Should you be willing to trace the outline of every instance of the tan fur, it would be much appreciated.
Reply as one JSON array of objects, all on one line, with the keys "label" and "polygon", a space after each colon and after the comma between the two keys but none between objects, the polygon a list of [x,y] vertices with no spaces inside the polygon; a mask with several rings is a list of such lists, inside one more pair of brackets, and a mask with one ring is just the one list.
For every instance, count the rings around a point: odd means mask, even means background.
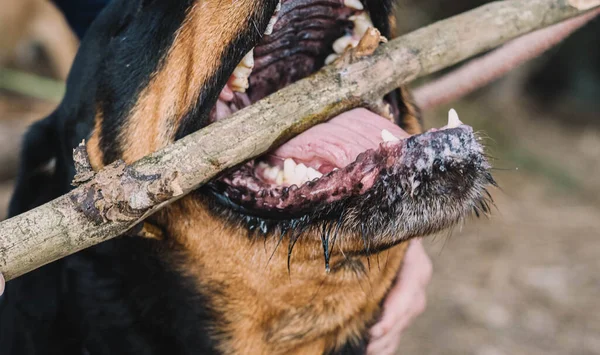
[{"label": "tan fur", "polygon": [[53,70],[57,78],[66,79],[78,46],[78,40],[69,28],[62,15],[51,2],[44,0],[0,0],[0,66],[6,65],[10,60],[20,62],[27,61],[27,47],[36,42],[40,44],[47,53]]},{"label": "tan fur", "polygon": [[412,135],[422,133],[422,126],[420,120],[421,115],[418,108],[414,102],[412,95],[407,87],[401,87],[400,90],[401,95],[401,99],[406,108],[407,112],[401,117],[401,125],[406,132]]},{"label": "tan fur", "polygon": [[400,267],[406,246],[402,244],[371,258],[369,271],[366,257],[345,257],[341,250],[362,250],[363,246],[359,238],[344,238],[337,242],[331,261],[331,272],[326,274],[321,242],[317,233],[305,233],[293,249],[290,273],[287,268],[287,239],[277,248],[270,262],[270,257],[277,245],[277,237],[251,239],[244,228],[224,224],[222,220],[210,214],[202,202],[189,197],[169,209],[166,218],[168,234],[183,252],[185,261],[179,266],[182,271],[197,280],[200,293],[211,295],[211,290],[218,291],[211,301],[217,313],[225,321],[214,330],[232,337],[223,339],[221,351],[227,354],[314,354],[340,347],[350,339],[359,339],[366,324],[374,320],[380,310],[379,304],[390,287]]},{"label": "tan fur", "polygon": [[161,148],[173,141],[180,120],[196,102],[201,88],[205,86],[220,65],[224,49],[249,23],[245,19],[249,19],[255,6],[255,0],[237,0],[235,1],[202,1],[193,6],[187,15],[161,67],[153,76],[150,83],[141,93],[122,132],[122,138],[125,143],[123,160],[130,163]]},{"label": "tan fur", "polygon": [[101,108],[97,105],[95,121],[95,125],[92,134],[89,139],[86,145],[86,149],[89,157],[92,168],[96,171],[100,170],[104,165],[103,161],[104,159],[104,155],[100,146],[100,138],[102,127],[103,114]]}]

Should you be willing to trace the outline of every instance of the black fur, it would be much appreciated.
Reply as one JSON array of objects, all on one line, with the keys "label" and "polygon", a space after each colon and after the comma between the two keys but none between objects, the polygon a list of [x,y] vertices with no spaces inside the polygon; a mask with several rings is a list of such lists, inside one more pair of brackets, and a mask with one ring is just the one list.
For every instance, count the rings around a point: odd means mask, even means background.
[{"label": "black fur", "polygon": [[[159,242],[123,236],[48,265],[10,282],[0,304],[0,351],[1,355],[156,354],[201,354],[216,353],[216,334],[209,333],[208,324],[216,319],[208,301],[213,290],[206,289],[199,293],[193,288],[194,283],[172,269],[172,261],[178,258],[178,251]],[[123,149],[113,137],[117,136],[140,91],[148,84],[151,75],[160,65],[193,0],[113,0],[93,24],[83,40],[67,83],[65,99],[53,114],[31,127],[24,140],[18,183],[10,207],[10,217],[19,214],[69,191],[74,172],[71,150],[92,132],[97,108],[101,108],[107,119],[103,120],[101,146],[106,164],[118,158]],[[255,23],[251,25],[229,45],[223,65],[209,87],[204,88],[197,103],[186,116],[177,133],[180,138],[204,126],[208,114],[232,70],[243,56],[261,37]],[[385,35],[389,32],[388,17],[391,0],[367,2],[373,19]],[[257,1],[257,20],[264,28],[277,2],[273,0]],[[356,345],[350,343],[341,350],[340,354],[356,354],[364,351],[366,341]],[[50,170],[44,168],[54,161],[56,165]]]},{"label": "black fur", "polygon": [[[175,251],[161,249],[155,242],[124,236],[50,264],[9,282],[0,305],[0,351],[1,355],[84,354],[166,354],[212,353],[214,345],[205,326],[207,321],[214,318],[205,300],[209,290],[199,294],[192,288],[192,283],[166,265],[168,260],[176,257]],[[18,182],[10,206],[10,216],[14,216],[67,192],[74,174],[72,149],[92,131],[97,103],[111,119],[104,121],[106,131],[116,135],[126,114],[171,44],[174,32],[180,27],[191,1],[122,1],[112,2],[95,21],[84,38],[68,80],[65,98],[54,113],[31,127],[24,140]],[[112,141],[104,140],[107,163],[119,157],[121,148]],[[43,168],[53,161],[57,162],[52,172]]]}]

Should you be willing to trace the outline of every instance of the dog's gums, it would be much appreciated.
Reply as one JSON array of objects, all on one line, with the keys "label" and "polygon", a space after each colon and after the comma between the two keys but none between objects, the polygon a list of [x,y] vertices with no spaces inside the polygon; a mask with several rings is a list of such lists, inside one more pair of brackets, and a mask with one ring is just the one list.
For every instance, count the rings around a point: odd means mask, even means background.
[{"label": "dog's gums", "polygon": [[[205,188],[227,209],[235,211],[253,229],[257,228],[265,233],[278,227],[280,231],[310,228],[321,222],[336,222],[338,228],[370,240],[383,239],[377,244],[389,246],[413,236],[429,234],[451,226],[472,212],[487,212],[489,197],[484,187],[495,182],[488,171],[490,167],[483,155],[483,149],[470,127],[462,124],[453,110],[450,115],[448,126],[419,135],[411,136],[396,124],[365,109],[355,109],[314,127],[294,138],[274,151],[224,174]],[[361,2],[352,0],[304,1],[284,1],[277,9],[260,44],[249,52],[234,71],[211,114],[211,121],[222,119],[295,81],[305,77],[335,60],[349,48],[355,47],[368,28],[374,25]],[[400,109],[390,106],[390,111],[398,123]]]}]

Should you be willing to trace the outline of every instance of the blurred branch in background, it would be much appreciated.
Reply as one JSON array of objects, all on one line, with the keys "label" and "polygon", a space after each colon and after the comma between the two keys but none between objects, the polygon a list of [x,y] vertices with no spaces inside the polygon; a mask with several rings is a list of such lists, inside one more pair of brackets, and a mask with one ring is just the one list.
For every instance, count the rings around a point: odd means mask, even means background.
[{"label": "blurred branch in background", "polygon": [[39,99],[57,103],[62,99],[65,91],[65,84],[59,81],[24,72],[19,71],[6,68],[0,68],[0,88],[15,93]]}]

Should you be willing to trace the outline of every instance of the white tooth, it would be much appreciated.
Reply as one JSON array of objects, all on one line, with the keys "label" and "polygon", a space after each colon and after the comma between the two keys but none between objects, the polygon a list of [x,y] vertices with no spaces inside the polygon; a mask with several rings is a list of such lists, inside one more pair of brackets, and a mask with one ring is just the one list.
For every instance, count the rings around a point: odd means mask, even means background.
[{"label": "white tooth", "polygon": [[248,79],[247,77],[243,78],[244,77],[235,77],[234,75],[234,79],[230,84],[232,91],[243,93],[249,88],[249,84]]},{"label": "white tooth", "polygon": [[232,75],[232,79],[229,84],[232,91],[243,93],[248,89],[249,85],[248,79],[252,72],[254,65],[254,54],[253,49],[247,53],[235,69]]},{"label": "white tooth", "polygon": [[270,167],[266,169],[265,170],[263,174],[267,179],[275,181],[277,178],[280,172],[280,168],[278,167]]},{"label": "white tooth", "polygon": [[295,168],[295,174],[297,178],[298,179],[302,181],[305,180],[305,176],[306,178],[308,168],[303,164],[301,163],[302,164],[298,164]]},{"label": "white tooth", "polygon": [[278,19],[278,17],[277,16],[273,16],[270,20],[266,29],[264,33],[266,35],[271,35],[273,32],[274,27]]},{"label": "white tooth", "polygon": [[325,65],[328,65],[334,62],[340,56],[337,54],[330,54],[325,60]]},{"label": "white tooth", "polygon": [[354,22],[354,27],[353,32],[354,36],[358,38],[362,38],[366,32],[370,27],[374,27],[369,15],[365,12],[350,17],[350,20]]},{"label": "white tooth", "polygon": [[359,1],[361,0],[344,0],[344,5],[353,9],[359,10],[363,10],[364,8],[363,4]]},{"label": "white tooth", "polygon": [[399,138],[398,138],[392,134],[392,133],[385,129],[384,128],[381,132],[381,136],[384,142],[394,142],[399,141]]},{"label": "white tooth", "polygon": [[307,176],[309,180],[313,180],[322,177],[322,174],[318,171],[314,169],[309,167],[307,171]]},{"label": "white tooth", "polygon": [[282,171],[279,171],[277,174],[275,181],[277,185],[282,185],[284,180],[284,176]]},{"label": "white tooth", "polygon": [[449,112],[448,117],[448,121],[447,128],[454,128],[459,126],[463,124],[460,120],[458,115],[455,109],[451,109]]},{"label": "white tooth", "polygon": [[283,176],[285,181],[289,183],[294,183],[296,179],[295,178],[295,172],[296,164],[294,160],[290,158],[286,158],[284,162],[284,169]]},{"label": "white tooth", "polygon": [[240,65],[241,66],[237,66],[234,70],[233,75],[238,78],[243,78],[247,79],[250,75],[252,72],[252,68],[245,67]]},{"label": "white tooth", "polygon": [[335,52],[339,54],[343,54],[348,47],[350,46],[354,47],[356,45],[353,45],[353,40],[352,36],[348,35],[344,35],[346,36],[341,37],[334,42],[333,44],[333,48]]},{"label": "white tooth", "polygon": [[254,49],[251,49],[244,57],[241,62],[242,65],[248,68],[253,68],[254,66]]}]

